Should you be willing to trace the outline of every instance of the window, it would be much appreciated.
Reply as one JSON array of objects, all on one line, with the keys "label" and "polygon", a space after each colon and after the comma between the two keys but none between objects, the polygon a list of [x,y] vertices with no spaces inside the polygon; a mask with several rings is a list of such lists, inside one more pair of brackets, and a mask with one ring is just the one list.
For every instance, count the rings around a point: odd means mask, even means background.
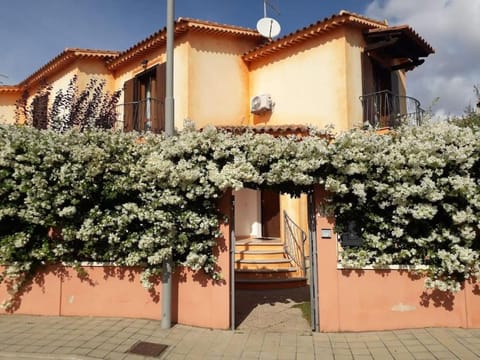
[{"label": "window", "polygon": [[48,94],[40,94],[36,95],[32,101],[31,107],[32,115],[32,124],[34,128],[41,129],[47,129],[48,121]]},{"label": "window", "polygon": [[164,110],[165,88],[165,76],[166,72],[165,62],[145,71],[138,75],[134,78],[127,81],[124,86],[124,131],[150,131],[157,133],[164,131]]}]

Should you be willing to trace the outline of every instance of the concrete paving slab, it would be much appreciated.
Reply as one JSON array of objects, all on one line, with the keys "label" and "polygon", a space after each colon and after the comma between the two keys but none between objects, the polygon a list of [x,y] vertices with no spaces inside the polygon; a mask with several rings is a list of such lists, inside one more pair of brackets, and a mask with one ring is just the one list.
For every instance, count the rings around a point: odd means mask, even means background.
[{"label": "concrete paving slab", "polygon": [[434,328],[430,329],[412,329],[397,331],[327,334],[293,330],[289,331],[241,330],[236,331],[203,329],[179,325],[167,330],[161,329],[158,321],[138,319],[107,319],[72,317],[53,317],[10,315],[0,315],[0,360],[21,359],[51,359],[74,360],[108,359],[123,360],[154,359],[125,352],[138,340],[165,344],[169,346],[158,359],[326,359],[355,359],[394,360],[419,359],[480,359],[480,330]]}]

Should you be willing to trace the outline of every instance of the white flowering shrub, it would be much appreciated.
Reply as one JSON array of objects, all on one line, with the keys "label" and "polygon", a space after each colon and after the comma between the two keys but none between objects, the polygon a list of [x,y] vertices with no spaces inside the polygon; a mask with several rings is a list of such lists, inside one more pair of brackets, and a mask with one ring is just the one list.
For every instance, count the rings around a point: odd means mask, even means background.
[{"label": "white flowering shrub", "polygon": [[363,240],[362,248],[348,248],[340,254],[343,265],[349,266],[405,264],[410,265],[429,265],[427,286],[444,290],[459,291],[461,281],[479,274],[480,224],[480,132],[444,123],[433,123],[422,127],[408,127],[383,135],[362,131],[352,131],[337,138],[330,148],[330,169],[325,181],[326,189],[332,193],[332,203],[339,232],[345,231],[350,221],[355,221],[356,230]]},{"label": "white flowering shrub", "polygon": [[349,266],[403,264],[424,264],[430,267],[427,286],[447,290],[457,290],[461,281],[479,273],[480,165],[479,132],[446,124],[432,124],[424,127],[406,128],[383,135],[357,130],[342,135],[330,143],[323,137],[276,137],[249,132],[234,134],[209,128],[198,131],[189,128],[172,137],[115,132],[95,129],[69,130],[63,133],[16,126],[0,126],[0,264],[8,265],[0,279],[6,281],[14,294],[41,265],[63,262],[77,264],[82,261],[111,262],[121,265],[144,267],[142,283],[149,287],[151,277],[160,273],[162,261],[171,256],[176,264],[207,272],[214,279],[221,279],[213,252],[222,219],[217,207],[218,200],[227,189],[272,188],[295,196],[317,184],[323,184],[331,195],[329,206],[336,217],[338,231],[343,232],[354,219],[363,242],[362,247],[347,249],[342,254],[342,262]]}]

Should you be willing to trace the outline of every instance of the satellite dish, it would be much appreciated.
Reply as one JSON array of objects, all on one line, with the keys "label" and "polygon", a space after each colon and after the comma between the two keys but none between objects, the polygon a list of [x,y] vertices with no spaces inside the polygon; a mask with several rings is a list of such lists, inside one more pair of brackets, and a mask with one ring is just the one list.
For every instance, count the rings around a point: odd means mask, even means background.
[{"label": "satellite dish", "polygon": [[269,17],[265,17],[260,19],[257,23],[257,29],[260,34],[265,37],[270,39],[275,37],[279,35],[281,30],[280,24],[274,19]]}]

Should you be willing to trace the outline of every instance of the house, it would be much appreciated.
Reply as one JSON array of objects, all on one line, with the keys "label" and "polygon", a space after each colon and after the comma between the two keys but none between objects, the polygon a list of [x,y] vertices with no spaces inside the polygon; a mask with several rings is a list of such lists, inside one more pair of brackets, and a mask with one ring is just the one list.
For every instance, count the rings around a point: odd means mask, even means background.
[{"label": "house", "polygon": [[[175,127],[182,128],[184,119],[193,120],[198,129],[210,125],[231,129],[245,129],[277,135],[290,134],[306,134],[309,125],[321,128],[333,124],[337,131],[368,125],[381,128],[394,126],[406,122],[414,124],[421,121],[422,110],[418,101],[406,95],[406,73],[421,65],[434,49],[409,26],[389,26],[386,21],[379,21],[345,11],[336,14],[275,40],[264,38],[256,30],[181,17],[175,23],[174,73]],[[162,132],[165,126],[164,116],[166,44],[166,29],[162,29],[122,52],[85,49],[67,49],[16,86],[0,86],[0,121],[12,123],[16,103],[26,90],[30,94],[29,103],[35,100],[37,90],[46,82],[52,86],[52,94],[65,87],[74,74],[78,77],[80,89],[94,76],[105,80],[109,91],[122,90],[118,113],[118,126],[126,130]],[[309,255],[305,244],[307,224],[307,196],[296,199],[267,190],[244,189],[235,193],[235,232],[238,243],[236,262],[239,284],[265,286],[273,280],[305,283],[306,275],[305,257]],[[297,257],[292,249],[284,252],[285,243],[296,239],[302,251]],[[36,106],[47,106],[52,99],[34,102]],[[267,254],[270,258],[258,258],[259,254]]]},{"label": "house", "polygon": [[[332,124],[339,131],[368,124],[378,127],[394,126],[403,121],[416,122],[421,121],[422,111],[418,101],[406,96],[406,73],[423,63],[423,59],[434,52],[431,46],[408,26],[390,26],[384,21],[379,21],[345,11],[336,14],[275,40],[267,39],[251,29],[180,17],[175,23],[175,59],[174,88],[176,128],[182,128],[184,119],[192,119],[198,128],[212,125],[232,130],[251,127],[257,131],[275,134],[306,134],[308,126],[324,127]],[[0,121],[12,122],[15,117],[15,104],[26,90],[34,106],[47,108],[53,100],[37,94],[44,83],[52,85],[51,96],[59,89],[65,88],[72,77],[77,75],[79,88],[84,87],[92,76],[106,80],[107,91],[122,90],[118,113],[118,126],[126,130],[162,132],[164,127],[165,69],[166,29],[162,29],[122,52],[73,48],[65,50],[16,86],[0,86]],[[306,229],[306,198],[296,199],[270,192],[245,189],[237,193],[236,231],[238,239],[259,238],[286,238],[286,214],[302,229]],[[44,119],[34,119],[34,123],[45,124]]]}]

